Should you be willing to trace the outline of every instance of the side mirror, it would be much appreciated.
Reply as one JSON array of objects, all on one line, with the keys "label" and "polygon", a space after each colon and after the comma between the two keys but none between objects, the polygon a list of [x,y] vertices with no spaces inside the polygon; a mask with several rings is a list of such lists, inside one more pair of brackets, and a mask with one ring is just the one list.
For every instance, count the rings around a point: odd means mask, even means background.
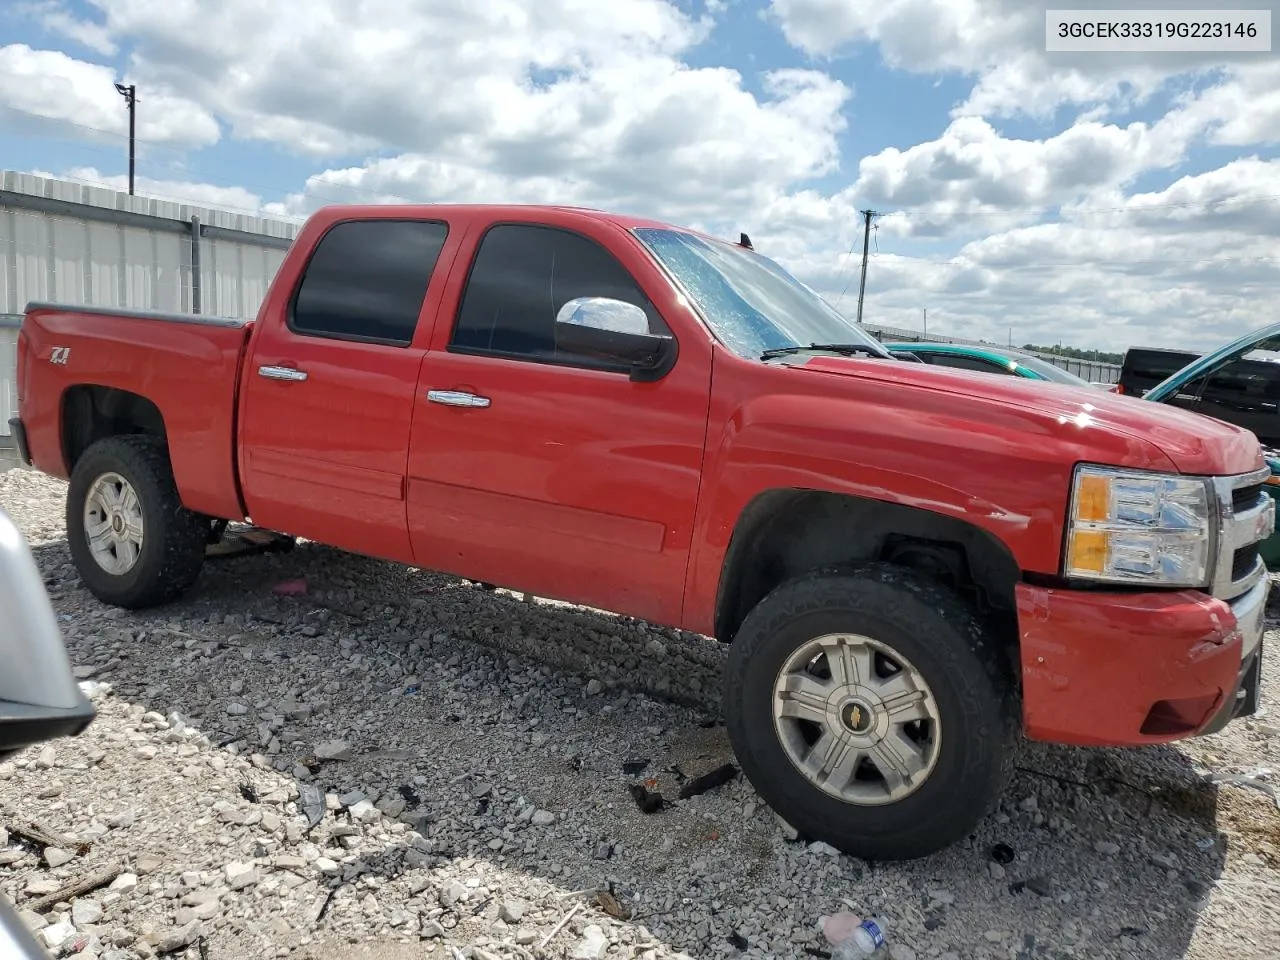
[{"label": "side mirror", "polygon": [[644,310],[634,304],[604,297],[583,297],[568,301],[558,312],[555,325],[556,348],[573,353],[629,366],[632,380],[650,381],[659,379],[669,371],[674,362],[676,351],[675,341],[670,335],[650,334],[648,317]]}]

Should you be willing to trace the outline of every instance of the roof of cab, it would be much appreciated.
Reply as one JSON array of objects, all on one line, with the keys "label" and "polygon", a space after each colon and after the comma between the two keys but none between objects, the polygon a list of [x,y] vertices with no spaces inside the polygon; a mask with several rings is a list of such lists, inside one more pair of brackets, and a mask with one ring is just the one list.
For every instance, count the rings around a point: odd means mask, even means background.
[{"label": "roof of cab", "polygon": [[329,222],[345,219],[374,219],[395,218],[414,219],[444,217],[467,217],[483,212],[495,219],[519,221],[529,220],[570,222],[579,218],[612,223],[625,229],[641,228],[645,227],[676,230],[701,236],[710,236],[693,229],[655,220],[591,208],[566,205],[500,204],[397,204],[345,205],[340,204],[321,207],[311,217]]}]

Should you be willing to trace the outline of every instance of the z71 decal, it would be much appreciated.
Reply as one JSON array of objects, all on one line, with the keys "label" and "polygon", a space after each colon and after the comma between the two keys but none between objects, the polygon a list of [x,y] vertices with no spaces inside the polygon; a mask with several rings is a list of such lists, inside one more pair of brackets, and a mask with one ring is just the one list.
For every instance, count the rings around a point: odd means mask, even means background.
[{"label": "z71 decal", "polygon": [[52,364],[64,365],[68,362],[71,348],[64,346],[58,346],[51,349],[50,360]]}]

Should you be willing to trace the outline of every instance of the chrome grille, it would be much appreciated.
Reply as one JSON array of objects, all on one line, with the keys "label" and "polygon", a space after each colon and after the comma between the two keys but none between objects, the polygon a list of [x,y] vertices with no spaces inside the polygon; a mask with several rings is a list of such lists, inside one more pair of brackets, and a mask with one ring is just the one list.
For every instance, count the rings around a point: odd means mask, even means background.
[{"label": "chrome grille", "polygon": [[1258,553],[1256,545],[1269,536],[1274,524],[1274,501],[1265,491],[1263,486],[1271,471],[1265,467],[1248,474],[1211,478],[1216,497],[1219,522],[1212,581],[1210,591],[1216,597],[1230,601],[1246,593],[1267,575],[1265,565]]}]

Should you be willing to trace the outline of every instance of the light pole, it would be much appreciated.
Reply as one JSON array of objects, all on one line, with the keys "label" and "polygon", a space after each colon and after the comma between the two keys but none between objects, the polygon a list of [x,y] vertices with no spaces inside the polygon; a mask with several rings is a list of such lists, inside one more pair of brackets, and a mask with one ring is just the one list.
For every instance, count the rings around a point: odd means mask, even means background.
[{"label": "light pole", "polygon": [[125,99],[129,113],[129,155],[128,178],[128,195],[134,195],[135,177],[136,110],[136,86],[132,84],[126,85],[119,83],[115,83],[115,88]]}]

